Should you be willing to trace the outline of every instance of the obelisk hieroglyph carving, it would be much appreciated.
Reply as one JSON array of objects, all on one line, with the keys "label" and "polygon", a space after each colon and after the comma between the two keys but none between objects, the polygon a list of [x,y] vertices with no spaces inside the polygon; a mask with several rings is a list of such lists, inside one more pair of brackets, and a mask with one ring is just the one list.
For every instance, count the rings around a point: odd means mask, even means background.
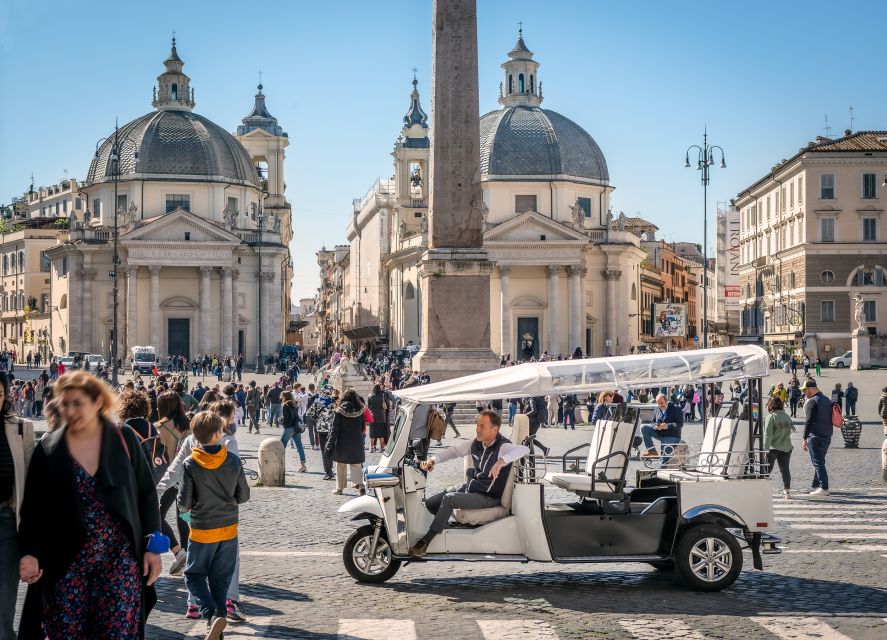
[{"label": "obelisk hieroglyph carving", "polygon": [[434,382],[494,368],[497,360],[490,348],[490,264],[483,248],[482,195],[480,181],[480,154],[476,0],[433,0],[432,50],[431,141],[429,176],[429,247],[423,256],[419,271],[423,290],[421,349],[414,362],[414,367],[428,372]]}]

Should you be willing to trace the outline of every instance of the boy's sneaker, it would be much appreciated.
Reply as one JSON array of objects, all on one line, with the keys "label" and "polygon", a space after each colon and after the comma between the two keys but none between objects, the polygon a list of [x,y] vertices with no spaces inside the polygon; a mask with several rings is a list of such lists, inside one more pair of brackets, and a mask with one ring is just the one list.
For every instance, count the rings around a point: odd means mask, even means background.
[{"label": "boy's sneaker", "polygon": [[783,490],[783,498],[788,500],[792,499],[792,495],[790,491],[790,490],[785,489],[787,490]]},{"label": "boy's sneaker", "polygon": [[239,602],[231,599],[228,599],[226,603],[227,615],[227,620],[233,624],[238,624],[246,622],[246,619],[242,607]]},{"label": "boy's sneaker", "polygon": [[189,603],[186,610],[185,617],[188,619],[198,619],[202,616],[200,616],[199,608],[195,605]]},{"label": "boy's sneaker", "polygon": [[208,629],[204,640],[220,640],[227,625],[227,621],[225,617],[215,616],[210,620],[208,622]]},{"label": "boy's sneaker", "polygon": [[169,570],[169,576],[177,576],[182,575],[187,557],[187,551],[182,547],[175,555],[175,559]]},{"label": "boy's sneaker", "polygon": [[820,487],[811,491],[809,495],[822,498],[823,497],[828,497],[830,494],[829,490]]}]

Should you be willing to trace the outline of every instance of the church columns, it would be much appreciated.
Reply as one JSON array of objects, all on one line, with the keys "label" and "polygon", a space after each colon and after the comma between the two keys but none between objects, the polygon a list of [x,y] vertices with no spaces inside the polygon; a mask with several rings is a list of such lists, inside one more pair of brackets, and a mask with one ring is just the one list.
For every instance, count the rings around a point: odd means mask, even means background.
[{"label": "church columns", "polygon": [[510,316],[510,302],[509,283],[510,279],[511,265],[506,265],[500,264],[498,267],[500,279],[501,328],[500,349],[500,355],[511,353]]},{"label": "church columns", "polygon": [[137,323],[138,318],[137,307],[137,282],[139,267],[136,265],[130,265],[127,270],[127,288],[126,325],[126,335],[129,349],[125,350],[131,352],[131,348],[137,345],[138,340]]},{"label": "church columns", "polygon": [[621,276],[621,270],[613,269],[606,269],[602,273],[606,281],[607,309],[607,324],[605,334],[605,340],[610,340],[610,345],[608,348],[605,343],[605,355],[613,355],[617,353],[616,337],[618,333],[616,308],[617,304],[616,291],[617,283]]},{"label": "church columns", "polygon": [[150,311],[150,346],[153,346],[157,351],[159,355],[162,352],[161,335],[161,326],[160,291],[160,266],[148,266],[150,277],[149,301]]},{"label": "church columns", "polygon": [[233,354],[232,331],[233,316],[230,312],[233,306],[232,275],[233,268],[229,267],[222,267],[221,272],[221,308],[222,312],[221,317],[221,354],[224,356],[229,356]]},{"label": "church columns", "polygon": [[210,276],[213,268],[207,266],[199,267],[200,275],[200,286],[199,290],[200,304],[199,336],[198,341],[200,352],[206,355],[210,350]]},{"label": "church columns", "polygon": [[[232,301],[231,308],[227,310],[231,318],[231,333],[232,355],[239,355],[239,342],[238,338],[239,324],[238,297],[238,291],[239,269],[231,269],[231,293]],[[223,306],[223,313],[226,311]]]},{"label": "church columns", "polygon": [[82,285],[82,300],[81,343],[80,348],[85,351],[94,352],[93,341],[93,320],[96,316],[93,301],[93,288],[95,275],[95,271],[85,266],[79,273]]},{"label": "church columns", "polygon": [[262,271],[259,274],[262,297],[262,308],[257,309],[261,328],[261,340],[258,346],[260,352],[264,356],[268,355],[272,347],[272,341],[270,333],[270,315],[267,311],[273,303],[272,298],[271,284],[273,277],[273,272],[267,271]]},{"label": "church columns", "polygon": [[559,276],[561,268],[560,265],[551,265],[547,267],[548,279],[548,308],[549,312],[548,335],[548,343],[547,348],[549,355],[554,356],[559,353],[558,344],[559,316]]},{"label": "church columns", "polygon": [[568,334],[568,352],[572,353],[575,348],[581,345],[584,326],[585,309],[583,279],[585,268],[577,265],[567,267],[570,283],[569,313],[570,323]]}]

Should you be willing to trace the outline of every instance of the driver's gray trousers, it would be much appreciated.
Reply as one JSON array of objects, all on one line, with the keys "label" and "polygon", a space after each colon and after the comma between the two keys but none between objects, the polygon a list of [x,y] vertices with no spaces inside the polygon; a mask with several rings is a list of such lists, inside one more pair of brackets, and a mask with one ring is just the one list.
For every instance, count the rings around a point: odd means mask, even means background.
[{"label": "driver's gray trousers", "polygon": [[479,509],[493,507],[500,505],[500,499],[491,497],[482,493],[469,493],[461,491],[446,491],[435,494],[425,500],[426,508],[436,515],[429,529],[429,534],[438,535],[444,530],[455,509]]}]

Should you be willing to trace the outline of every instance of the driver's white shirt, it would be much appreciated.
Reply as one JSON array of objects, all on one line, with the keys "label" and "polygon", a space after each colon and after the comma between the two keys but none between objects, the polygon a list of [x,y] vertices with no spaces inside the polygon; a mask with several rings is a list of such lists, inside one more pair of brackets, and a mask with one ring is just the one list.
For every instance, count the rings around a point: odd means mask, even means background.
[{"label": "driver's white shirt", "polygon": [[[453,459],[460,458],[470,455],[470,450],[474,440],[463,440],[452,446],[448,447],[439,453],[430,457],[436,465]],[[499,457],[503,460],[506,465],[512,463],[530,453],[529,447],[522,445],[518,445],[511,443],[502,443],[499,450]],[[485,451],[488,447],[484,444]]]}]

